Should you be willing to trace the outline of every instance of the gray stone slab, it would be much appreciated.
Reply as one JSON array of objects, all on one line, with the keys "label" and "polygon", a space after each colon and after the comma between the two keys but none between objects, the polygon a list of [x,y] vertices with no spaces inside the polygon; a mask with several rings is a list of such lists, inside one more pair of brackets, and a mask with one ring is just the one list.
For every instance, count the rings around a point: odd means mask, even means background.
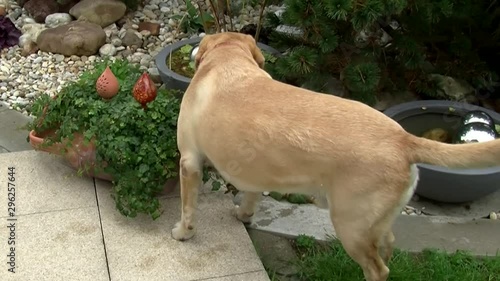
[{"label": "gray stone slab", "polygon": [[33,149],[31,145],[27,142],[29,131],[21,128],[27,124],[31,120],[30,117],[26,116],[19,112],[14,110],[8,109],[5,110],[6,106],[2,106],[0,109],[0,153],[7,151],[9,152],[31,150]]},{"label": "gray stone slab", "polygon": [[441,203],[421,198],[417,201],[412,200],[407,204],[417,209],[422,210],[423,213],[435,216],[446,216],[473,219],[477,219],[487,217],[491,211],[500,212],[500,190],[494,193],[479,199],[472,202],[463,203],[457,204]]},{"label": "gray stone slab", "polygon": [[63,163],[59,157],[46,153],[32,150],[28,151],[0,154],[0,182],[3,192],[0,192],[0,204],[5,207],[4,211],[0,212],[0,217],[5,217],[7,214],[8,193],[7,188],[9,184],[8,167],[15,167],[14,181],[10,185],[15,184],[15,205],[17,214],[22,215],[78,208],[93,207],[97,206],[94,183],[92,178],[86,177],[79,177],[74,170]]},{"label": "gray stone slab", "polygon": [[[490,220],[484,219],[474,220],[467,218],[436,216],[416,216],[400,215],[396,221],[393,228],[396,238],[396,247],[412,251],[420,251],[426,248],[436,248],[452,252],[458,249],[466,250],[477,255],[493,255],[500,250],[500,220]],[[287,202],[278,202],[269,197],[264,197],[260,204],[249,227],[255,229],[287,237],[294,238],[301,234],[312,236],[321,241],[325,241],[335,237],[335,231],[331,223],[328,210],[318,208],[311,204],[303,205],[291,204]]]},{"label": "gray stone slab", "polygon": [[259,203],[257,210],[253,217],[252,222],[248,227],[269,232],[293,238],[301,234],[312,236],[321,241],[328,240],[330,236],[335,235],[335,232],[330,220],[328,209],[321,209],[311,204],[299,205],[286,202],[279,202],[266,195]]},{"label": "gray stone slab", "polygon": [[237,280],[268,281],[269,278],[261,273],[265,270],[246,231],[244,225],[235,218],[231,212],[234,207],[230,196],[219,193],[200,194],[197,217],[198,227],[196,235],[190,240],[183,242],[174,240],[171,236],[171,229],[180,218],[180,197],[174,195],[160,199],[165,212],[160,218],[154,221],[146,216],[140,215],[135,218],[126,218],[117,211],[110,195],[109,184],[105,184],[101,181],[96,181],[96,185],[110,272],[112,280],[150,281],[159,280],[214,280]]},{"label": "gray stone slab", "polygon": [[[19,216],[15,222],[14,236],[15,245],[7,245],[7,238],[12,236],[11,230],[6,227],[8,222],[3,218],[0,230],[0,236],[2,240],[0,247],[1,262],[0,275],[0,281],[46,281],[61,280],[84,281],[92,280],[105,281],[109,280],[101,231],[97,206],[93,207]],[[11,254],[10,247],[14,247],[15,263],[15,274],[7,270],[11,265],[7,264],[7,255]]]},{"label": "gray stone slab", "polygon": [[493,256],[500,253],[500,221],[488,220],[487,219],[475,220],[445,217],[436,217],[432,216],[426,217],[418,216],[414,217],[404,216],[400,216],[396,222],[393,229],[396,237],[395,246],[409,251],[418,252],[425,248],[435,248],[452,252],[459,250],[465,250],[470,252],[475,255],[484,256]]},{"label": "gray stone slab", "polygon": [[266,268],[279,280],[281,276],[291,276],[299,273],[298,258],[296,251],[292,246],[289,239],[276,235],[253,229],[248,229],[248,232],[251,238],[259,256]]}]

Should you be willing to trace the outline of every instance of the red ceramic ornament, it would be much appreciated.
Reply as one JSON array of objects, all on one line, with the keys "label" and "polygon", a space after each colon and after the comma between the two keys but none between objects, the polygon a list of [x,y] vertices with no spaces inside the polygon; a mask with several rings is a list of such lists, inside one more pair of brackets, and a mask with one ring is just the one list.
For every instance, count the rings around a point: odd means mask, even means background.
[{"label": "red ceramic ornament", "polygon": [[156,98],[157,94],[157,90],[155,84],[147,73],[148,72],[144,72],[135,84],[133,88],[133,92],[132,92],[135,99],[145,108],[146,104],[152,101]]},{"label": "red ceramic ornament", "polygon": [[96,82],[96,88],[97,92],[101,97],[105,99],[109,99],[113,97],[118,93],[119,89],[119,83],[116,77],[108,66],[107,66],[103,73],[99,77]]}]

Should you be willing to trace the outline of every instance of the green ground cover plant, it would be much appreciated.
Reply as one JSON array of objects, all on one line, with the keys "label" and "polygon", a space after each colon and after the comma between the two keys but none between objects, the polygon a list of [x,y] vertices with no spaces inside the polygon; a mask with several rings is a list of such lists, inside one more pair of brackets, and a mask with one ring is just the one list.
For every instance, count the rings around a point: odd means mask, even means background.
[{"label": "green ground cover plant", "polygon": [[[391,271],[388,281],[500,281],[500,255],[493,257],[476,257],[464,251],[460,251],[450,254],[434,249],[427,249],[420,253],[412,253],[396,249],[389,265]],[[362,270],[346,253],[337,239],[326,243],[318,243],[312,237],[301,235],[295,240],[294,245],[299,256],[300,280],[317,281],[330,281],[334,280],[351,281],[357,281],[364,280]]]}]

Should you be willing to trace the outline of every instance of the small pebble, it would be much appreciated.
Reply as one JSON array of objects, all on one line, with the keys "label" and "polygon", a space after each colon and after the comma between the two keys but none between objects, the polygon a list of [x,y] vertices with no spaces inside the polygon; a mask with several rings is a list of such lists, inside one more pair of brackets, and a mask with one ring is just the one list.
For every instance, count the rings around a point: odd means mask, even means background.
[{"label": "small pebble", "polygon": [[493,220],[497,220],[498,216],[495,212],[491,212],[489,216],[490,219]]},{"label": "small pebble", "polygon": [[37,57],[33,62],[34,64],[38,64],[38,63],[42,62],[43,58],[41,57]]}]

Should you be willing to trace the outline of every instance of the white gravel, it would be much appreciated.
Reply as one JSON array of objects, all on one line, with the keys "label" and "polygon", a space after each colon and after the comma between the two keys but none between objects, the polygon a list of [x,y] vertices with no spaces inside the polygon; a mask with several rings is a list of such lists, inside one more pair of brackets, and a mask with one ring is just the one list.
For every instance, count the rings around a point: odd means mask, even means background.
[{"label": "white gravel", "polygon": [[[27,115],[30,115],[30,104],[36,97],[42,93],[56,94],[66,82],[77,79],[81,72],[88,69],[92,69],[94,63],[103,57],[126,58],[132,63],[140,64],[141,69],[147,70],[152,74],[159,74],[154,62],[155,55],[159,53],[162,48],[168,44],[187,37],[199,36],[201,34],[181,34],[175,35],[178,21],[172,18],[175,15],[184,15],[186,8],[183,0],[149,0],[143,9],[136,10],[130,24],[124,25],[120,30],[115,23],[105,28],[107,43],[101,47],[98,53],[93,56],[77,56],[65,57],[61,55],[39,51],[26,57],[21,55],[22,48],[18,46],[2,50],[0,54],[0,101],[8,102],[9,106]],[[159,22],[161,27],[159,36],[151,36],[147,31],[135,32],[147,42],[145,48],[140,48],[134,51],[122,45],[122,39],[128,29],[137,29],[140,21]],[[8,15],[20,30],[26,23],[34,23],[25,10],[19,7],[15,0],[9,0],[10,8]],[[252,8],[243,8],[241,14],[233,20],[238,28],[250,22],[256,23],[258,16],[258,7]],[[278,9],[278,7],[269,7],[269,9]]]}]

